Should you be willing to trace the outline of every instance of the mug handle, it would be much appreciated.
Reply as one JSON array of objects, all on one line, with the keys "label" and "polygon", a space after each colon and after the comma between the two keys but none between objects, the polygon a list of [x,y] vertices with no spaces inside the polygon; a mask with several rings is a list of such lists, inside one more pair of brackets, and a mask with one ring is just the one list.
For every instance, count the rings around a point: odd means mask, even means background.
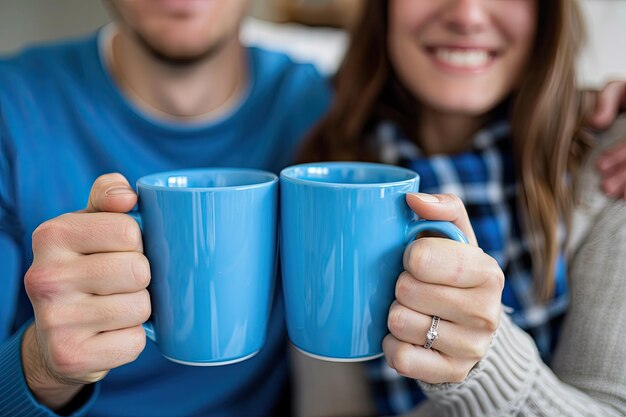
[{"label": "mug handle", "polygon": [[[145,331],[147,337],[151,340],[156,343],[156,339],[154,327],[152,322],[149,320],[142,324]],[[143,221],[141,215],[138,211],[133,210],[127,213],[128,215],[136,221],[139,226],[142,233],[143,233]]]},{"label": "mug handle", "polygon": [[452,223],[447,221],[419,220],[409,227],[407,231],[405,243],[408,244],[415,239],[418,234],[425,231],[433,231],[441,233],[453,240],[463,243],[469,243],[468,240],[459,228]]}]

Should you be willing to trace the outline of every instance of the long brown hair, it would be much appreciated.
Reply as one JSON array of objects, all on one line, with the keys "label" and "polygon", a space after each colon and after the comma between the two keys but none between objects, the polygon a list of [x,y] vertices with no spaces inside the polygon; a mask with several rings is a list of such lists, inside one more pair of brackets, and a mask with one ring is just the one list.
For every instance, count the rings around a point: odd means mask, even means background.
[{"label": "long brown hair", "polygon": [[[513,142],[518,181],[520,185],[519,203],[523,216],[526,233],[530,240],[536,289],[542,300],[547,298],[554,292],[554,272],[559,250],[558,226],[560,219],[569,225],[573,203],[571,179],[587,145],[581,130],[583,111],[582,94],[576,90],[575,59],[582,43],[584,28],[578,5],[574,0],[538,0],[537,32],[535,36],[535,45],[519,88],[507,102]],[[415,136],[419,102],[402,84],[394,72],[388,54],[387,43],[388,21],[388,0],[367,0],[360,19],[352,31],[352,41],[345,58],[334,79],[335,99],[328,113],[313,131],[301,150],[300,157],[301,161],[332,160],[379,160],[367,143],[374,127],[382,120],[394,121],[412,140],[419,144],[420,138]]]}]

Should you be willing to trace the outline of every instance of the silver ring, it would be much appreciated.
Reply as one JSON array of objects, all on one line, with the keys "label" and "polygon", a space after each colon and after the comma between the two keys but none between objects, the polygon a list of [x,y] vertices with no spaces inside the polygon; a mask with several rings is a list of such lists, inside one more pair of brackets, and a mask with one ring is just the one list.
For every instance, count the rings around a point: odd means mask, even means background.
[{"label": "silver ring", "polygon": [[431,325],[426,335],[426,342],[423,347],[426,349],[431,349],[434,342],[439,338],[439,334],[437,330],[439,325],[440,317],[436,316],[432,317]]}]

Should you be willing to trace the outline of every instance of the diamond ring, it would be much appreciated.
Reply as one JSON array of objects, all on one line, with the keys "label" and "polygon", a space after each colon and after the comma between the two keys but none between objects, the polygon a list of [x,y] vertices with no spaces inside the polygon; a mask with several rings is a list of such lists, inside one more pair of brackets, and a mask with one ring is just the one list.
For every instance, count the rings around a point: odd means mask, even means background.
[{"label": "diamond ring", "polygon": [[437,330],[439,325],[440,317],[436,316],[432,317],[431,325],[426,335],[426,342],[423,347],[426,349],[431,349],[434,342],[439,338],[439,334]]}]

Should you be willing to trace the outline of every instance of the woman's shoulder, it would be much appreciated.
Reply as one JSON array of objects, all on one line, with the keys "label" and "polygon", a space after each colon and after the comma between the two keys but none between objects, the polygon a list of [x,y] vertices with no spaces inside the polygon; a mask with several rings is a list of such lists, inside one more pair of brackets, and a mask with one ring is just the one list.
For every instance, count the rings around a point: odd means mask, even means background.
[{"label": "woman's shoulder", "polygon": [[617,143],[626,140],[626,115],[618,117],[613,125],[606,130],[594,133],[595,140],[594,146],[582,163],[575,177],[575,206],[573,214],[568,245],[568,253],[573,253],[581,245],[592,228],[600,226],[614,225],[617,230],[624,227],[626,223],[626,200],[606,196],[601,187],[601,178],[596,165],[599,155]]}]

